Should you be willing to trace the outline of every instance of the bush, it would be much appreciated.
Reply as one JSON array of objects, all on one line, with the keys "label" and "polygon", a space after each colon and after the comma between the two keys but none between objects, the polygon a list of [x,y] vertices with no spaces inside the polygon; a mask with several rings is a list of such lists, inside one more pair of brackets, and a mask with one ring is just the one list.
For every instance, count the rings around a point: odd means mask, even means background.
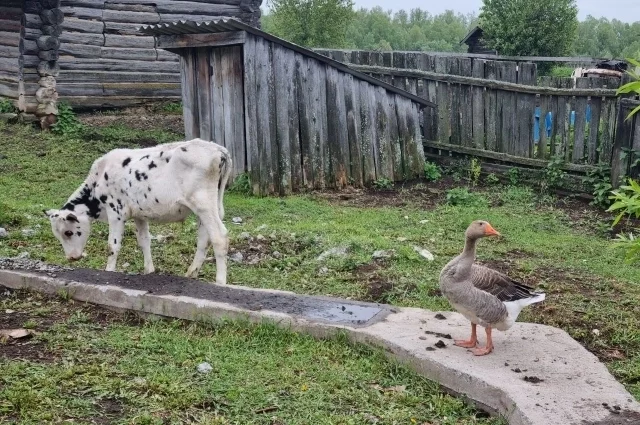
[{"label": "bush", "polygon": [[378,189],[389,189],[393,187],[393,182],[390,180],[386,178],[380,178],[373,182],[374,187]]},{"label": "bush", "polygon": [[58,114],[56,123],[51,126],[51,131],[56,134],[69,136],[73,135],[77,135],[84,130],[84,125],[80,122],[69,104],[61,101],[58,106]]},{"label": "bush", "polygon": [[232,183],[229,188],[229,192],[237,193],[247,195],[252,195],[252,187],[249,175],[248,173],[242,173],[236,177]]},{"label": "bush", "polygon": [[455,188],[448,191],[446,197],[447,203],[454,206],[482,206],[487,204],[486,199],[480,195],[476,193],[469,192],[468,188]]},{"label": "bush", "polygon": [[610,181],[610,167],[601,165],[594,170],[588,172],[586,176],[582,181],[589,189],[593,195],[594,198],[591,204],[605,209],[611,205],[610,195],[613,187]]},{"label": "bush", "polygon": [[[625,216],[640,218],[640,184],[633,179],[629,179],[629,184],[620,187],[620,189],[612,191],[612,195],[610,198],[614,201],[607,211],[612,212],[617,211],[618,213],[613,223],[614,226]],[[640,240],[631,233],[629,235],[619,234],[617,237],[615,246],[624,248],[626,252],[625,258],[629,263],[640,259]]]},{"label": "bush", "polygon": [[500,181],[499,177],[494,173],[489,173],[485,178],[485,183],[488,185],[495,185],[499,183]]},{"label": "bush", "polygon": [[[640,96],[640,76],[634,72],[628,71],[626,72],[632,77],[634,81],[628,83],[618,88],[617,93],[618,95],[622,94],[626,94],[633,93]],[[640,68],[640,62],[630,58],[627,58],[627,61],[632,65],[636,67]],[[640,105],[631,111],[627,117],[627,120],[640,111]]]},{"label": "bush", "polygon": [[609,212],[619,211],[613,223],[615,225],[626,215],[631,216],[635,216],[635,218],[640,218],[640,184],[636,181],[630,178],[629,180],[629,185],[624,185],[620,187],[620,189],[612,191],[612,196],[609,197],[615,202],[606,210]]},{"label": "bush", "polygon": [[574,70],[574,68],[562,66],[555,66],[549,71],[550,76],[555,77],[562,77],[566,78],[571,77],[572,74]]},{"label": "bush", "polygon": [[16,108],[11,100],[6,98],[0,98],[0,113],[14,113],[18,112],[17,108]]},{"label": "bush", "polygon": [[426,162],[424,166],[424,172],[425,178],[429,181],[436,181],[440,179],[442,175],[441,172],[440,167],[434,163],[430,162]]}]

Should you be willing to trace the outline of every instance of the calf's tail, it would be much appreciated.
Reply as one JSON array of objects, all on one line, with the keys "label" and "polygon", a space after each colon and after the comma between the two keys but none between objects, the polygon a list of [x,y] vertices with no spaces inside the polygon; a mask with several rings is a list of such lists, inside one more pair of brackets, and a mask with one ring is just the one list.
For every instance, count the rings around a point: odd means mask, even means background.
[{"label": "calf's tail", "polygon": [[219,185],[218,204],[220,219],[223,220],[225,214],[223,201],[225,189],[231,174],[233,162],[227,150],[222,150],[220,160],[220,180]]}]

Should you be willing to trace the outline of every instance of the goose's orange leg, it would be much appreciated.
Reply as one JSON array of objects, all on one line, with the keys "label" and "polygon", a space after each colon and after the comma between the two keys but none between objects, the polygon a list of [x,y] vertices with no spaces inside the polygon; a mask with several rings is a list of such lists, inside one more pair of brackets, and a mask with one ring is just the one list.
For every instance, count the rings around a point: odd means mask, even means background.
[{"label": "goose's orange leg", "polygon": [[471,336],[469,340],[454,340],[454,345],[466,348],[472,348],[476,347],[477,341],[476,326],[478,326],[474,323],[472,323],[471,326]]},{"label": "goose's orange leg", "polygon": [[490,326],[489,326],[485,328],[487,339],[486,346],[481,348],[474,348],[472,351],[474,355],[479,356],[486,355],[493,351],[493,346],[491,332],[492,330]]}]

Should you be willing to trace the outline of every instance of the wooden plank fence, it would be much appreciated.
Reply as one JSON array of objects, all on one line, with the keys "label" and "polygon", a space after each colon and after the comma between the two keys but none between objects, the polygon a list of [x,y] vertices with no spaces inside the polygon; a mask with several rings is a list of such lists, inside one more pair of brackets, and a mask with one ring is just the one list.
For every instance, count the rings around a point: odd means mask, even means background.
[{"label": "wooden plank fence", "polygon": [[621,102],[615,91],[621,79],[611,78],[544,79],[544,84],[537,85],[536,64],[455,57],[436,56],[418,53],[388,56],[384,61],[385,53],[353,51],[348,56],[345,52],[325,51],[327,55],[346,62],[353,68],[389,82],[395,86],[409,90],[438,105],[437,110],[425,109],[422,119],[423,134],[426,149],[452,151],[532,167],[546,167],[551,159],[558,158],[565,162],[563,168],[573,172],[584,173],[599,165],[611,165],[614,183],[621,176],[639,171],[632,164],[640,155],[640,117],[628,122],[624,120],[634,101],[627,99]]}]

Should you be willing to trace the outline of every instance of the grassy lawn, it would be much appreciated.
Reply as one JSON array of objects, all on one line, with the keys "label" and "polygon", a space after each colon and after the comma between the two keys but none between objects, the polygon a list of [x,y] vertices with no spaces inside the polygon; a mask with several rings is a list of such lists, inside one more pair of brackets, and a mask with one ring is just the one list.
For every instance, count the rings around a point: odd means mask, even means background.
[{"label": "grassy lawn", "polygon": [[[480,417],[460,400],[441,393],[437,385],[385,360],[384,354],[360,345],[351,345],[342,337],[320,341],[267,324],[253,325],[237,322],[209,325],[176,321],[140,322],[99,308],[25,292],[0,295],[0,310],[14,312],[0,316],[0,328],[25,326],[37,332],[37,336],[25,342],[0,346],[0,422],[38,425],[47,423],[102,424],[200,424],[204,425],[243,424],[439,424],[443,425],[504,424],[498,419]],[[199,373],[196,368],[203,362],[210,363],[210,373]]]},{"label": "grassy lawn", "polygon": [[[616,377],[640,399],[640,284],[640,269],[623,263],[621,254],[611,249],[611,235],[604,231],[608,218],[583,202],[544,196],[522,186],[489,185],[472,189],[470,198],[459,194],[457,206],[446,202],[446,190],[465,184],[448,178],[443,181],[409,185],[395,189],[337,194],[319,193],[281,198],[260,199],[236,193],[225,195],[226,223],[231,235],[231,255],[242,253],[242,263],[229,262],[229,283],[256,287],[284,289],[301,293],[330,295],[433,309],[450,309],[438,291],[438,274],[443,265],[462,249],[464,228],[474,219],[488,219],[505,237],[481,241],[478,259],[548,292],[547,301],[526,311],[521,320],[561,326],[605,362]],[[31,257],[64,264],[63,250],[53,236],[42,209],[59,207],[84,179],[93,159],[115,147],[135,145],[139,142],[179,140],[180,136],[158,131],[139,131],[113,126],[94,129],[89,136],[79,140],[38,133],[26,127],[0,124],[0,153],[7,158],[0,160],[0,223],[10,231],[10,238],[0,240],[0,256],[14,256],[27,251]],[[184,274],[195,253],[196,232],[195,221],[191,219],[183,224],[152,225],[151,234],[163,236],[152,243],[157,272]],[[106,225],[96,224],[87,249],[88,256],[76,266],[102,268],[107,264]],[[130,224],[118,265],[133,273],[142,271],[142,258]],[[334,247],[346,247],[346,255],[317,260],[320,254]],[[214,280],[214,265],[210,262],[203,267],[202,280]],[[426,261],[413,247],[426,248],[435,256],[435,261]],[[390,258],[372,259],[372,254],[378,250],[390,251]],[[231,224],[231,217],[242,217],[242,225]],[[36,232],[31,235],[22,233],[25,228]]]}]

